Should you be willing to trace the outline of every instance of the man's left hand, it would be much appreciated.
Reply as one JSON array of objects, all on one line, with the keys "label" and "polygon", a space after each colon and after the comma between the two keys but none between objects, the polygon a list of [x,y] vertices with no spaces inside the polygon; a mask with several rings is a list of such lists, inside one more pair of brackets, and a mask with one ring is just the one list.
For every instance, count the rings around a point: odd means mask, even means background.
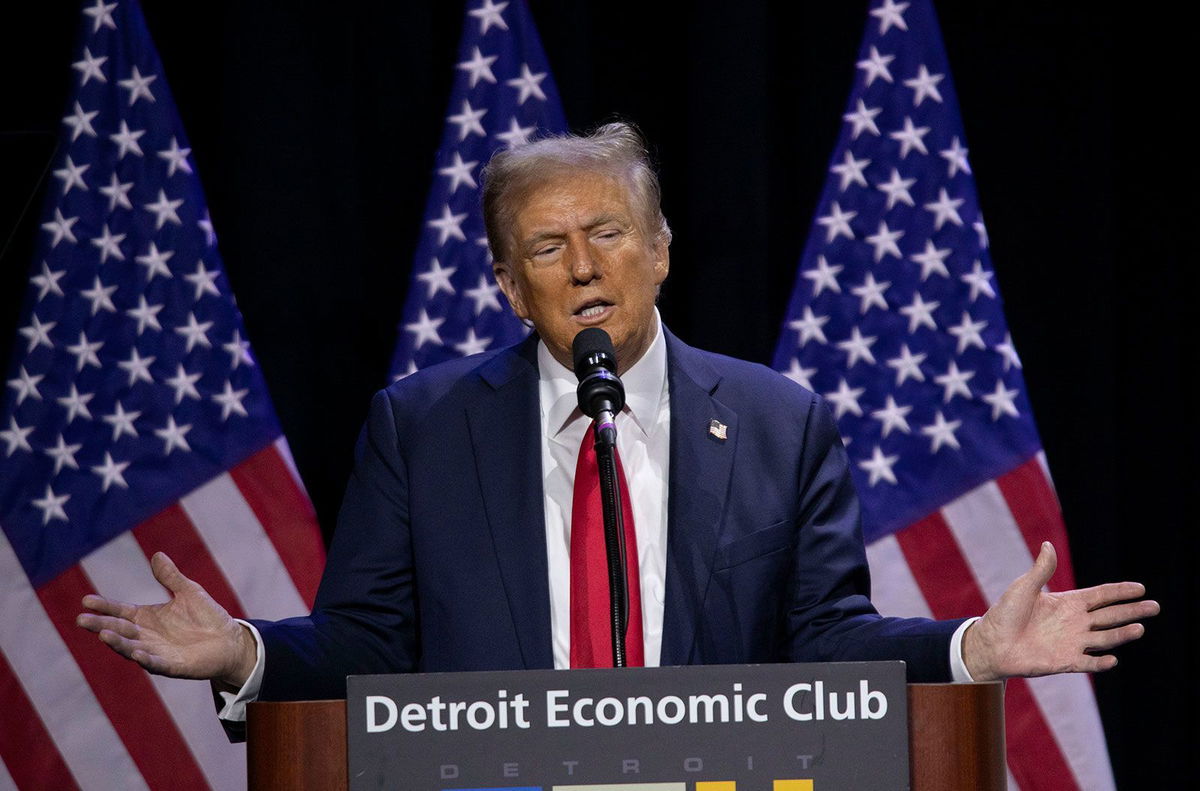
[{"label": "man's left hand", "polygon": [[1117,665],[1117,657],[1104,652],[1143,636],[1145,629],[1139,621],[1157,614],[1160,608],[1154,600],[1139,600],[1145,593],[1144,585],[1134,582],[1110,583],[1089,588],[1055,593],[1042,590],[1055,571],[1057,563],[1054,547],[1045,541],[1032,568],[1013,582],[997,602],[975,623],[969,627],[963,638],[963,659],[973,679],[987,681],[1017,676],[1038,676],[1068,672],[1098,672],[1108,670]]}]

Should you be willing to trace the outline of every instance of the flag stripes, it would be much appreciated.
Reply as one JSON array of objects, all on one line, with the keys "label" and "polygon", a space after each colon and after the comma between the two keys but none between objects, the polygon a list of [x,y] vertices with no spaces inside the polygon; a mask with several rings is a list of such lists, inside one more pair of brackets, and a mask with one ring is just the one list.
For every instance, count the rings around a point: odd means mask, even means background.
[{"label": "flag stripes", "polygon": [[[880,611],[890,615],[914,615],[950,618],[982,613],[1002,592],[1013,579],[1028,570],[1042,540],[1062,531],[1061,520],[1049,512],[1045,497],[1054,495],[1041,461],[1031,458],[1013,470],[970,491],[925,518],[867,547],[872,570],[873,598]],[[1103,732],[1087,677],[1067,675],[1034,679],[1011,679],[1006,685],[1006,731],[1010,775],[1020,787],[1112,789]],[[1069,565],[1054,575],[1050,589],[1073,587]]]},{"label": "flag stripes", "polygon": [[[7,606],[20,610],[0,623],[0,701],[8,724],[11,714],[28,713],[10,720],[20,727],[0,726],[0,753],[17,787],[92,788],[239,788],[245,786],[244,745],[229,744],[216,717],[209,684],[154,677],[111,652],[92,635],[73,625],[83,594],[94,592],[123,601],[149,602],[165,600],[167,594],[152,577],[148,559],[158,550],[186,560],[181,570],[204,587],[233,614],[268,612],[268,617],[300,614],[309,608],[269,535],[312,509],[288,512],[262,503],[264,478],[275,497],[286,491],[305,497],[286,461],[285,450],[272,445],[229,472],[217,477],[129,532],[118,536],[36,591],[30,585],[5,537],[0,532],[0,589]],[[293,568],[309,575],[313,561],[293,556]],[[259,513],[275,525],[270,529],[259,521]]]}]

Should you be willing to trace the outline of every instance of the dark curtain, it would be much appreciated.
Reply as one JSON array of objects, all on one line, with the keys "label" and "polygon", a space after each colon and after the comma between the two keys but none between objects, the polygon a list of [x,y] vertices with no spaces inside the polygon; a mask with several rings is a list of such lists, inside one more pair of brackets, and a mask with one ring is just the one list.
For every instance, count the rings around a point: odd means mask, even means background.
[{"label": "dark curtain", "polygon": [[[1112,11],[1101,5],[989,2],[938,4],[1008,318],[1066,517],[1080,585],[1130,578],[1145,581],[1166,607],[1141,643],[1120,651],[1121,666],[1094,679],[1119,785],[1140,788],[1184,771],[1197,733],[1190,630],[1197,595],[1195,521],[1188,508],[1197,483],[1197,398],[1189,373],[1198,363],[1193,315],[1197,206],[1191,107],[1195,34],[1166,1]],[[384,383],[446,104],[462,17],[461,3],[148,1],[143,4],[192,144],[231,282],[283,425],[327,533],[331,530],[370,393]],[[675,233],[672,274],[662,294],[661,311],[672,329],[691,344],[769,363],[848,93],[867,7],[864,2],[759,3],[533,0],[532,6],[572,127],[582,130],[619,115],[645,130],[661,168],[666,213]],[[45,187],[68,86],[78,11],[72,1],[7,6],[0,24],[0,243],[0,356],[10,351]]]}]

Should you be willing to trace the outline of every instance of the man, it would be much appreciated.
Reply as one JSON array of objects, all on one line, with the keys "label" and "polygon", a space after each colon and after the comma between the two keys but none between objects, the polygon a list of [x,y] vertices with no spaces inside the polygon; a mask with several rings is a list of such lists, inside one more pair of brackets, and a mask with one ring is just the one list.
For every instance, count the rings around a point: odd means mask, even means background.
[{"label": "man", "polygon": [[165,605],[137,606],[86,596],[79,624],[153,673],[213,680],[228,693],[223,717],[238,719],[245,700],[341,697],[346,674],[578,666],[580,573],[572,558],[580,492],[587,492],[588,420],[575,409],[570,346],[583,327],[601,327],[611,335],[629,400],[616,425],[634,526],[640,627],[631,634],[647,664],[905,659],[910,680],[986,680],[1018,675],[1107,670],[1117,661],[1103,652],[1142,635],[1140,620],[1159,611],[1138,583],[1120,583],[1054,595],[1040,591],[1056,566],[1053,548],[1045,544],[1035,563],[981,619],[968,621],[880,618],[867,600],[869,584],[856,500],[836,426],[821,399],[768,369],[693,349],[666,332],[655,309],[656,292],[668,274],[670,232],[659,208],[658,186],[638,134],[616,123],[587,137],[543,140],[496,156],[487,168],[484,206],[496,278],[515,312],[537,331],[520,346],[435,366],[400,381],[374,398],[312,616],[280,622],[236,622],[160,553],[151,562],[156,576],[174,595]]}]

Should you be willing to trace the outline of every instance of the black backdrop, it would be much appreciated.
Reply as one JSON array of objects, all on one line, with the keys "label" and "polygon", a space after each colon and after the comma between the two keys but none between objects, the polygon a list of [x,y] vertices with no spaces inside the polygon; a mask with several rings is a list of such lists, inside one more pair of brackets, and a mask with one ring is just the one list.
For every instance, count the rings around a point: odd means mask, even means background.
[{"label": "black backdrop", "polygon": [[[1141,2],[1135,11],[1105,11],[1097,4],[951,2],[938,5],[1008,316],[1066,516],[1080,585],[1122,578],[1143,579],[1166,609],[1140,644],[1120,650],[1121,667],[1094,680],[1120,786],[1148,787],[1189,765],[1198,734],[1191,626],[1197,612],[1195,520],[1186,505],[1196,491],[1197,398],[1190,374],[1198,361],[1193,315],[1197,210],[1190,86],[1195,35],[1165,2]],[[227,270],[286,433],[328,535],[370,395],[385,379],[447,98],[462,17],[462,3],[145,1],[145,9],[203,177]],[[675,232],[672,277],[664,289],[661,311],[675,333],[697,346],[769,363],[848,92],[865,14],[864,2],[763,3],[536,0],[531,4],[572,126],[581,130],[618,114],[642,125],[661,164],[666,213]],[[0,27],[0,243],[0,355],[7,354],[32,253],[42,195],[70,79],[78,7],[61,1],[5,10]]]}]

